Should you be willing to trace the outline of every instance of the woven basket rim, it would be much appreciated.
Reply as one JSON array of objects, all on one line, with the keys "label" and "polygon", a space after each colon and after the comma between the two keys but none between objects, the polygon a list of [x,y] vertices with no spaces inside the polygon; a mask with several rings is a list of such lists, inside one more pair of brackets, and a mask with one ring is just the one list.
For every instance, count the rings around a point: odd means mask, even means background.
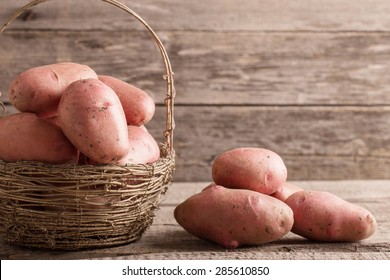
[{"label": "woven basket rim", "polygon": [[127,172],[133,170],[148,170],[152,168],[157,168],[160,166],[164,165],[168,162],[174,161],[175,156],[175,152],[173,150],[173,154],[162,155],[157,161],[149,163],[141,164],[114,164],[116,163],[108,164],[101,164],[97,165],[85,164],[81,164],[72,162],[60,164],[55,164],[38,161],[33,161],[21,160],[14,162],[10,162],[4,161],[0,159],[0,167],[5,168],[25,167],[26,168],[31,167],[49,171],[58,170],[77,172],[100,171],[108,171]]}]

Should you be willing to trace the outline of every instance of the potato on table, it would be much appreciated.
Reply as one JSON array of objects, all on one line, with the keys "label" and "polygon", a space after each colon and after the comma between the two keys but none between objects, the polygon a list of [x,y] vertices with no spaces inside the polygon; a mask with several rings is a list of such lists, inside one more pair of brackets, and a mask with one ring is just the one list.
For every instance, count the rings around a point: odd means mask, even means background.
[{"label": "potato on table", "polygon": [[197,237],[214,242],[226,248],[234,248],[246,245],[258,245],[277,240],[289,232],[293,224],[293,212],[286,204],[270,196],[249,190],[235,189],[229,189],[218,185],[214,186],[210,186],[201,192],[190,197],[175,208],[174,212],[174,216],[177,222],[187,231]]},{"label": "potato on table", "polygon": [[102,82],[97,79],[87,79],[73,82],[63,93],[58,109],[59,123],[64,133],[69,139],[84,155],[93,160],[100,163],[110,163],[115,162],[123,158],[127,155],[129,148],[128,131],[125,116],[119,99],[114,91]]},{"label": "potato on table", "polygon": [[274,152],[266,149],[258,148],[239,148],[227,151],[218,156],[213,163],[212,168],[212,177],[215,183],[222,186],[230,188],[248,189],[266,194],[271,194],[277,191],[287,181],[287,169],[281,157]]},{"label": "potato on table", "polygon": [[72,162],[77,162],[79,152],[67,138],[58,126],[50,122],[40,118],[35,113],[19,113],[0,118],[0,159],[4,161],[15,162],[19,160],[34,161],[56,164]]},{"label": "potato on table", "polygon": [[68,85],[75,81],[90,78],[97,78],[97,74],[88,66],[80,64],[68,62],[59,63],[36,67],[27,70],[16,77],[11,83],[9,87],[8,95],[11,102],[15,108],[22,112],[34,112],[44,117],[54,115],[56,114],[57,107],[61,97],[61,95]]},{"label": "potato on table", "polygon": [[295,233],[311,240],[326,241],[356,241],[368,238],[375,232],[377,225],[374,216],[367,210],[361,207],[348,202],[328,192],[316,191],[301,191],[293,194],[286,200],[286,204],[290,206],[294,213],[294,225],[291,231]]}]

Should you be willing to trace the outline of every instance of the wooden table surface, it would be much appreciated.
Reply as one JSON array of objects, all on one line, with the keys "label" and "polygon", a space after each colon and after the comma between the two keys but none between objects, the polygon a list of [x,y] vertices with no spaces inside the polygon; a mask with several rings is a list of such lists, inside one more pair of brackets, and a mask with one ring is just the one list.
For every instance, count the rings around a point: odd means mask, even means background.
[{"label": "wooden table surface", "polygon": [[139,242],[111,248],[70,252],[28,249],[0,243],[0,259],[70,259],[74,260],[81,259],[216,259],[274,259],[278,260],[285,259],[289,260],[294,259],[353,259],[390,260],[390,221],[389,217],[390,195],[390,181],[354,181],[296,181],[295,184],[305,189],[324,190],[332,192],[346,200],[366,208],[373,213],[377,220],[378,226],[377,232],[369,238],[360,242],[344,243],[330,243],[312,242],[292,233],[288,234],[279,240],[265,245],[228,250],[209,242],[204,241],[190,235],[177,224],[173,216],[173,211],[176,206],[185,199],[205,187],[208,183],[174,183],[168,191],[158,211],[153,224]]}]

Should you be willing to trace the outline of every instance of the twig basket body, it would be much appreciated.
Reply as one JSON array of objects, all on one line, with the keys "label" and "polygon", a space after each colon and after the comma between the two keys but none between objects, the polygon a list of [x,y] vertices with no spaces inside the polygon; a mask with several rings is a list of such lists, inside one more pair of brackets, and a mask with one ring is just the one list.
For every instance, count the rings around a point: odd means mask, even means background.
[{"label": "twig basket body", "polygon": [[[143,165],[139,164],[122,166],[116,165],[107,165],[99,166],[68,164],[54,165],[28,161],[21,161],[13,163],[0,161],[0,239],[12,244],[29,247],[70,250],[103,247],[125,244],[139,240],[151,223],[163,195],[171,183],[175,163],[174,159],[173,138],[174,121],[173,114],[173,103],[175,92],[171,65],[164,47],[156,34],[142,18],[129,8],[116,0],[102,0],[125,11],[140,21],[150,32],[163,58],[165,69],[164,77],[167,85],[167,91],[165,100],[166,108],[166,125],[164,129],[165,143],[160,144],[161,156],[157,162]],[[39,4],[51,0],[35,0],[25,6],[11,16],[0,32],[4,31],[7,25],[28,9]]]}]

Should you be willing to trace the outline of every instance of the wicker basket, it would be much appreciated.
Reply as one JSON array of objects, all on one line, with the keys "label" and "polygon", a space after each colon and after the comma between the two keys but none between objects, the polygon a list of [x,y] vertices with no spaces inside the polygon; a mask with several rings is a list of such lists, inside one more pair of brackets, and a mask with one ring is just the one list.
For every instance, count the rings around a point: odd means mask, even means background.
[{"label": "wicker basket", "polygon": [[[160,143],[161,157],[156,163],[143,165],[139,164],[122,166],[114,165],[97,166],[68,164],[56,165],[43,164],[39,162],[23,161],[12,163],[0,161],[0,239],[12,244],[29,247],[70,250],[104,247],[125,244],[139,240],[151,223],[163,195],[171,183],[174,166],[173,131],[174,127],[173,110],[173,103],[175,92],[173,74],[167,53],[157,35],[142,18],[129,8],[116,0],[101,0],[122,9],[140,21],[150,32],[162,55],[166,72],[163,77],[166,81],[167,91],[165,102],[166,106],[166,126],[164,130],[165,143]],[[26,5],[11,16],[0,32],[4,31],[6,26],[28,9],[34,6],[50,0],[35,0]]]}]

